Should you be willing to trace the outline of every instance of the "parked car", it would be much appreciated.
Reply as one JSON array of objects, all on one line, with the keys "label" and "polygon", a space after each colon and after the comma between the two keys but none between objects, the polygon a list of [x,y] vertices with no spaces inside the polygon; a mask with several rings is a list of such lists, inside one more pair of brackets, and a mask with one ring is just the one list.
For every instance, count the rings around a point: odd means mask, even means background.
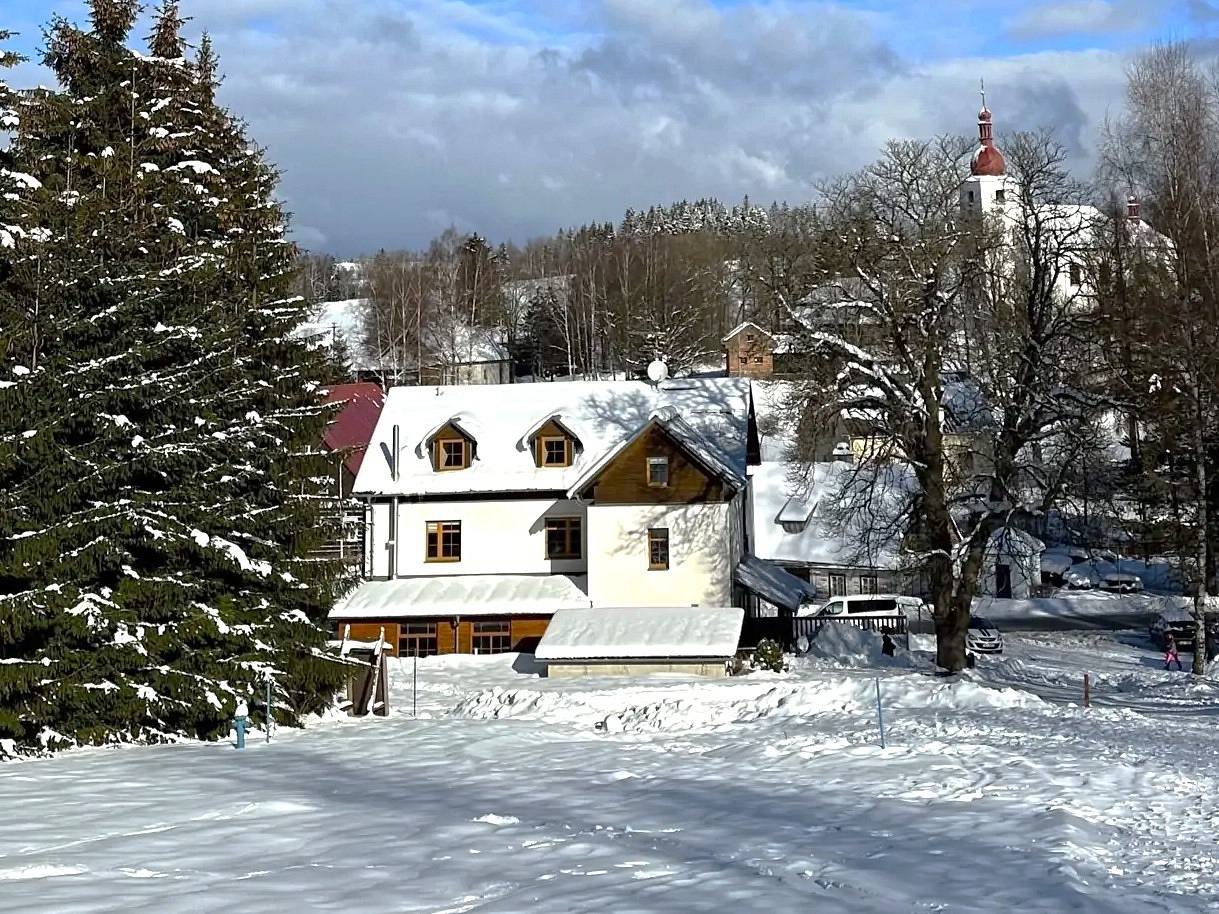
[{"label": "parked car", "polygon": [[904,615],[908,618],[917,618],[921,610],[929,615],[921,598],[904,595],[892,594],[862,594],[835,597],[820,606],[810,605],[801,607],[797,616],[830,616],[855,617]]},{"label": "parked car", "polygon": [[1142,580],[1138,575],[1128,573],[1110,572],[1102,576],[1099,586],[1101,590],[1117,593],[1137,593],[1142,591],[1144,587]]},{"label": "parked car", "polygon": [[987,619],[976,616],[971,616],[969,627],[966,634],[966,645],[967,651],[978,654],[987,653],[1003,653],[1003,638],[1001,632]]},{"label": "parked car", "polygon": [[[1149,625],[1149,639],[1160,649],[1164,648],[1166,636],[1171,631],[1179,649],[1192,651],[1194,646],[1195,621],[1191,612],[1185,609],[1178,609],[1164,612],[1157,615]],[[1210,639],[1219,638],[1219,615],[1208,614],[1206,628]]]}]

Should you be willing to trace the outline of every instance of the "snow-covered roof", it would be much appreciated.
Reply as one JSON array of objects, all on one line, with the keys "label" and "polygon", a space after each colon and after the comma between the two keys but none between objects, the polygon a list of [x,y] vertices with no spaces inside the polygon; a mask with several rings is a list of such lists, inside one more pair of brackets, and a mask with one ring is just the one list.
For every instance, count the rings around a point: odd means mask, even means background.
[{"label": "snow-covered roof", "polygon": [[[700,450],[692,455],[707,462],[720,462],[738,478],[745,476],[750,387],[746,378],[675,379],[655,386],[637,381],[580,381],[525,384],[394,387],[389,393],[353,491],[362,494],[406,495],[507,492],[566,492],[606,455],[637,434],[660,411],[671,406],[668,431],[685,437],[684,446],[697,441]],[[570,467],[538,467],[524,435],[545,415],[556,415],[584,447]],[[434,472],[426,450],[416,447],[429,433],[456,418],[478,443],[471,467],[447,472]],[[400,427],[400,473],[396,482],[391,476],[393,426]]]},{"label": "snow-covered roof", "polygon": [[380,367],[376,354],[365,343],[365,317],[369,308],[369,300],[364,298],[350,299],[318,303],[313,309],[308,320],[297,327],[292,333],[296,338],[330,346],[340,342],[345,346],[351,369],[358,371],[375,371]]},{"label": "snow-covered roof", "polygon": [[535,659],[542,661],[680,658],[685,659],[728,659],[736,653],[744,618],[744,610],[734,607],[665,607],[661,608],[606,608],[561,610],[555,613],[535,652]]},{"label": "snow-covered roof", "polygon": [[425,336],[425,344],[431,352],[431,359],[446,365],[467,364],[508,361],[511,357],[503,341],[505,334],[501,329],[467,325],[463,320],[451,323],[440,322],[433,324]]},{"label": "snow-covered roof", "polygon": [[[898,524],[915,483],[909,470],[897,464],[858,470],[846,462],[830,461],[804,466],[773,460],[752,468],[753,551],[758,558],[785,563],[898,569],[901,543],[905,530]],[[807,517],[802,528],[790,533],[781,524],[799,524],[798,514]],[[864,502],[849,517],[843,517],[843,506]]]},{"label": "snow-covered roof", "polygon": [[756,557],[747,556],[738,565],[734,573],[735,580],[746,589],[774,605],[794,612],[815,597],[815,588],[809,583],[771,563]]},{"label": "snow-covered roof", "polygon": [[773,334],[751,321],[746,321],[739,324],[722,337],[721,342],[725,343],[739,334],[748,328],[752,328],[769,339],[773,339]]},{"label": "snow-covered roof", "polygon": [[554,574],[547,575],[500,574],[496,575],[445,575],[366,581],[329,613],[330,619],[382,619],[458,615],[499,615],[549,613],[559,609],[589,606],[586,576]]}]

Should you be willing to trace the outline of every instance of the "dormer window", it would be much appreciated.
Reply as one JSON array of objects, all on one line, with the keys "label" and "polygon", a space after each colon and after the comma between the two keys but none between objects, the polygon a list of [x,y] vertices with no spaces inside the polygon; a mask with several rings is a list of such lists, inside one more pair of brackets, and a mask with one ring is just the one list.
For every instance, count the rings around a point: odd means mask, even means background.
[{"label": "dormer window", "polygon": [[790,534],[798,534],[804,532],[808,521],[782,521],[781,526],[785,533]]},{"label": "dormer window", "polygon": [[570,439],[563,436],[539,438],[539,448],[540,466],[547,467],[566,467],[571,465],[571,453],[572,449]]},{"label": "dormer window", "polygon": [[654,456],[647,459],[647,481],[649,486],[662,488],[669,486],[669,467],[668,458],[664,456]]},{"label": "dormer window", "polygon": [[576,438],[561,421],[558,416],[552,416],[538,426],[529,434],[527,442],[533,454],[535,465],[540,468],[563,468],[571,466],[575,460],[579,444]]},{"label": "dormer window", "polygon": [[469,464],[467,458],[468,449],[466,440],[459,438],[453,439],[441,439],[437,440],[438,456],[438,470],[454,470],[466,468]]},{"label": "dormer window", "polygon": [[455,471],[470,468],[476,455],[476,443],[473,437],[454,419],[437,429],[427,440],[432,466],[436,472]]}]

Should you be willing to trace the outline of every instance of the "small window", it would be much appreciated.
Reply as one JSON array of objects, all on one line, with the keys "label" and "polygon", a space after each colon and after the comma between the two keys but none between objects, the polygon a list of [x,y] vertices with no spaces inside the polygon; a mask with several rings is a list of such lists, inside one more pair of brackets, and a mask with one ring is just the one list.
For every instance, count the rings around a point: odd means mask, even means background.
[{"label": "small window", "polygon": [[446,522],[428,522],[426,526],[426,562],[456,562],[461,560],[461,523],[456,520]]},{"label": "small window", "polygon": [[413,622],[399,624],[399,656],[424,657],[438,655],[438,650],[437,624],[433,622],[422,623]]},{"label": "small window", "polygon": [[439,448],[438,469],[443,470],[452,470],[466,468],[467,441],[460,439],[442,439],[437,442]]},{"label": "small window", "polygon": [[749,333],[744,336],[747,343],[752,343],[755,341],[755,335],[751,333]]},{"label": "small window", "polygon": [[582,555],[582,523],[579,517],[546,518],[546,558],[551,560],[560,559],[580,559]]},{"label": "small window", "polygon": [[472,625],[472,636],[471,647],[474,654],[492,654],[505,653],[511,651],[511,637],[510,624],[506,619],[496,621],[475,621]]},{"label": "small window", "polygon": [[649,570],[667,570],[669,566],[669,533],[668,528],[653,528],[648,530]]},{"label": "small window", "polygon": [[878,577],[875,575],[860,575],[860,593],[872,595],[878,593]]},{"label": "small window", "polygon": [[974,191],[970,190],[968,193],[968,202],[973,203],[975,199]]},{"label": "small window", "polygon": [[1069,278],[1071,286],[1078,287],[1081,283],[1081,266],[1077,263],[1071,263],[1069,267]]},{"label": "small window", "polygon": [[667,457],[659,456],[661,457],[649,457],[647,463],[647,477],[648,485],[654,487],[667,487],[669,484],[669,466]]},{"label": "small window", "polygon": [[1006,196],[1005,189],[996,189],[995,196],[995,200],[1000,203],[1005,202]]},{"label": "small window", "polygon": [[742,364],[748,364],[748,355],[741,355],[739,358],[739,362]]},{"label": "small window", "polygon": [[764,361],[764,357],[759,355],[760,356],[755,356],[753,360],[754,360],[755,363],[763,363]]},{"label": "small window", "polygon": [[1101,284],[1105,286],[1109,285],[1112,279],[1111,268],[1109,262],[1102,262],[1099,266],[1099,279]]},{"label": "small window", "polygon": [[563,437],[543,437],[540,441],[541,466],[548,467],[565,467],[571,464],[571,451],[569,439]]},{"label": "small window", "polygon": [[842,574],[830,574],[828,578],[830,597],[845,595],[846,591],[846,575]]}]

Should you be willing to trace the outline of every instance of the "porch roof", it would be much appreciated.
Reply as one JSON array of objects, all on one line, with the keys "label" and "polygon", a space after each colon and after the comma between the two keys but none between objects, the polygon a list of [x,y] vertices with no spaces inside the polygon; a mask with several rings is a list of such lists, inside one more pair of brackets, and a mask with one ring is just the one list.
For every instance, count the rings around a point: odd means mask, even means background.
[{"label": "porch roof", "polygon": [[486,575],[445,575],[366,581],[329,613],[330,619],[383,619],[440,616],[465,616],[551,614],[560,609],[589,607],[586,575],[561,575],[490,574]]}]

